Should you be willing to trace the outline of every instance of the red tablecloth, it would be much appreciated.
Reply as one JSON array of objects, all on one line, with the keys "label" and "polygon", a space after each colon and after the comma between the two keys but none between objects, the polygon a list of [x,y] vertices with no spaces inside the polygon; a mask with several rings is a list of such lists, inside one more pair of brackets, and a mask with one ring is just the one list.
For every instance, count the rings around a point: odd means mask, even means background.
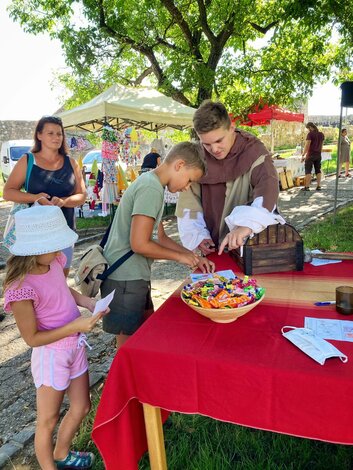
[{"label": "red tablecloth", "polygon": [[[141,402],[160,407],[165,410],[199,414],[245,426],[336,443],[353,444],[353,342],[332,342],[351,359],[345,365],[338,358],[328,359],[323,367],[304,354],[281,335],[283,325],[304,326],[304,317],[351,319],[337,314],[334,307],[315,307],[312,302],[334,299],[335,286],[353,283],[353,262],[346,261],[339,264],[316,267],[306,264],[304,272],[281,273],[255,276],[266,289],[266,297],[259,306],[233,323],[220,324],[209,321],[182,303],[177,290],[128,341],[116,355],[105,385],[95,421],[92,437],[103,457],[107,470],[137,470],[138,460],[147,448],[142,407]],[[239,270],[228,255],[214,257],[217,270],[228,269]]]}]

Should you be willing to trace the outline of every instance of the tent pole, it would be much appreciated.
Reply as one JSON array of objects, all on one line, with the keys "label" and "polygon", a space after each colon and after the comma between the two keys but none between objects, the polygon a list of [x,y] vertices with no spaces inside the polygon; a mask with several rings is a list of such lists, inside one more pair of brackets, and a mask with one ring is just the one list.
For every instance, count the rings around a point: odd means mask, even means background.
[{"label": "tent pole", "polygon": [[341,99],[340,115],[339,128],[339,134],[338,141],[337,154],[336,175],[335,188],[334,205],[333,220],[333,224],[335,224],[336,220],[337,199],[338,191],[338,178],[340,171],[340,163],[341,143],[342,121],[343,108],[342,103],[342,96]]},{"label": "tent pole", "polygon": [[271,151],[273,154],[274,150],[274,137],[273,132],[274,134],[273,123],[273,119],[271,119],[270,124],[271,140]]}]

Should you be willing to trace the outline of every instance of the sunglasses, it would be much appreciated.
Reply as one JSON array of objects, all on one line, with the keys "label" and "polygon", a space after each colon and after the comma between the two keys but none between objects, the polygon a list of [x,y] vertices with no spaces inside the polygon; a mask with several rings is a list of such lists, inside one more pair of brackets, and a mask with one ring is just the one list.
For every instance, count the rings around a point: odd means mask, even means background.
[{"label": "sunglasses", "polygon": [[50,123],[62,125],[62,119],[58,117],[49,115],[44,115],[46,116],[42,116],[41,120],[44,120],[45,122]]}]

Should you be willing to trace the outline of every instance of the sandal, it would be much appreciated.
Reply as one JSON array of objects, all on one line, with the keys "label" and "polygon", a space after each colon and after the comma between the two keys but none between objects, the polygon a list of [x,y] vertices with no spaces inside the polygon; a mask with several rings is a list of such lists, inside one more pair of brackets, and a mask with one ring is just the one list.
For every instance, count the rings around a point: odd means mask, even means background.
[{"label": "sandal", "polygon": [[310,191],[310,188],[308,187],[305,187],[301,188],[301,191]]},{"label": "sandal", "polygon": [[90,469],[92,466],[95,458],[93,453],[88,452],[69,451],[67,457],[63,460],[55,460],[55,463],[58,469],[62,470],[63,469]]},{"label": "sandal", "polygon": [[316,189],[318,191],[320,191],[322,189],[321,186],[317,186]]}]

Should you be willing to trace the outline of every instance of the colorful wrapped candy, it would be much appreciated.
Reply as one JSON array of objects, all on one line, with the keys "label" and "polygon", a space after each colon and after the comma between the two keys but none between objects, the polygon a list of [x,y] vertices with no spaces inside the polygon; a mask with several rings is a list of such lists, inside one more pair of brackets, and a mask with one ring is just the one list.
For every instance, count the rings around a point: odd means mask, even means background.
[{"label": "colorful wrapped candy", "polygon": [[252,303],[260,299],[265,294],[265,289],[258,286],[256,280],[245,276],[243,280],[237,277],[230,279],[215,275],[214,277],[206,280],[201,280],[192,284],[188,284],[183,287],[182,296],[186,303],[203,308],[220,309],[239,308]]}]

